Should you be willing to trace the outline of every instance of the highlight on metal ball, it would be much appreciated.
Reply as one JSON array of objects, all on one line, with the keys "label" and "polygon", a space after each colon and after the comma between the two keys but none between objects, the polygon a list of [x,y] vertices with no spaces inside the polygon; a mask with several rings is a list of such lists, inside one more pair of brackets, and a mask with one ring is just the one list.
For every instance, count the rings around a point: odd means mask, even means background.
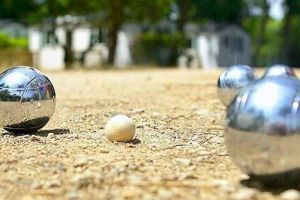
[{"label": "highlight on metal ball", "polygon": [[290,67],[286,65],[285,65],[278,64],[274,65],[268,68],[267,69],[264,74],[263,77],[263,78],[267,77],[278,76],[291,76],[296,77],[296,75],[293,69],[293,68]]},{"label": "highlight on metal ball", "polygon": [[244,65],[235,65],[225,69],[225,70],[220,76],[218,80],[217,86],[217,90],[218,96],[222,103],[227,107],[240,91],[242,89],[246,86],[252,82],[256,80],[255,72],[254,71],[250,66]]},{"label": "highlight on metal ball", "polygon": [[49,78],[39,71],[30,67],[20,66],[18,67],[14,67],[7,70],[0,74],[0,125],[7,131],[15,133],[32,133],[37,131],[46,125],[54,113],[56,101],[56,96],[54,88]]},{"label": "highlight on metal ball", "polygon": [[298,79],[288,76],[277,76],[275,77],[269,77],[259,80],[248,86],[237,96],[229,107],[226,119],[225,133],[225,139],[229,154],[237,165],[246,173],[254,175],[268,175],[278,173],[283,173],[300,167],[300,119],[300,83]]}]

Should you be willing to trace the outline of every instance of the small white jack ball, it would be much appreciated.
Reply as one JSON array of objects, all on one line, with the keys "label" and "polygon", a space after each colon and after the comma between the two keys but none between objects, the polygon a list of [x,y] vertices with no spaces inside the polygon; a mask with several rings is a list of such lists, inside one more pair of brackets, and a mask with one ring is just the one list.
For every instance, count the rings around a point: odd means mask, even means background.
[{"label": "small white jack ball", "polygon": [[125,115],[117,115],[113,117],[112,117],[107,123],[105,127],[105,132],[106,136],[110,141],[125,142],[129,141],[133,139],[135,134],[135,124],[133,120],[127,116]]}]

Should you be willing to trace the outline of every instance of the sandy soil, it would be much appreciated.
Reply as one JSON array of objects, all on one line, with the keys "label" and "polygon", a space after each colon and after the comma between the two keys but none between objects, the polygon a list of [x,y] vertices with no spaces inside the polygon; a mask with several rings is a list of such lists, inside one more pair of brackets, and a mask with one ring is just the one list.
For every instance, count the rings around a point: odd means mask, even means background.
[{"label": "sandy soil", "polygon": [[[216,96],[216,81],[220,71],[209,72],[172,70],[162,70],[116,71],[93,71],[85,72],[77,71],[54,73],[48,73],[55,86],[57,94],[57,105],[55,114],[49,123],[44,129],[33,135],[16,136],[5,132],[0,133],[0,199],[278,199],[279,195],[274,195],[272,190],[262,190],[246,187],[243,183],[248,177],[237,168],[228,156],[223,136],[223,125],[225,109]],[[109,118],[118,113],[127,114],[135,120],[137,128],[136,139],[130,143],[112,143],[107,140],[102,129]]]}]

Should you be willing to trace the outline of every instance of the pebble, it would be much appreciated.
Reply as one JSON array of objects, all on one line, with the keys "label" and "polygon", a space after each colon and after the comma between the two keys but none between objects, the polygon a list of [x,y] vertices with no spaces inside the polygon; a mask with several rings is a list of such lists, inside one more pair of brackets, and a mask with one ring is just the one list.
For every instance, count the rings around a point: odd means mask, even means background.
[{"label": "pebble", "polygon": [[49,133],[47,136],[47,138],[51,139],[55,138],[55,134],[53,133]]},{"label": "pebble", "polygon": [[70,200],[79,200],[80,198],[80,194],[79,193],[75,191],[72,191],[67,194],[67,199]]},{"label": "pebble", "polygon": [[127,116],[125,115],[117,115],[113,117],[112,117],[107,123],[105,127],[105,132],[106,136],[110,141],[125,142],[129,141],[133,139],[135,134],[135,124],[133,120]]},{"label": "pebble", "polygon": [[61,184],[60,180],[54,179],[56,180],[51,180],[45,183],[44,186],[46,188],[51,188],[60,187],[61,185]]},{"label": "pebble", "polygon": [[165,189],[160,189],[158,192],[159,199],[174,199],[174,193],[169,190]]},{"label": "pebble", "polygon": [[190,166],[192,163],[191,159],[180,158],[176,158],[176,162],[181,165],[186,166]]},{"label": "pebble", "polygon": [[292,189],[288,190],[287,190],[283,192],[280,194],[280,198],[283,200],[300,200],[300,192],[296,190]]},{"label": "pebble", "polygon": [[41,189],[43,185],[39,182],[34,182],[31,186],[32,189]]},{"label": "pebble", "polygon": [[196,104],[192,104],[191,106],[191,110],[194,110],[195,111],[199,109],[199,106]]},{"label": "pebble", "polygon": [[75,159],[74,166],[75,167],[80,167],[84,166],[88,164],[89,160],[88,158],[82,157],[84,158],[80,158],[76,160]]},{"label": "pebble", "polygon": [[219,144],[223,144],[224,142],[224,138],[217,136],[216,136],[211,139],[210,140],[211,143]]},{"label": "pebble", "polygon": [[224,179],[218,179],[214,181],[214,185],[218,187],[221,190],[225,192],[231,193],[229,192],[234,192],[236,188],[235,189],[234,185],[230,184],[230,182]]},{"label": "pebble", "polygon": [[243,188],[241,189],[240,189],[236,192],[231,195],[233,196],[231,196],[233,200],[249,200],[254,199],[257,194],[257,191],[254,189],[247,188]]},{"label": "pebble", "polygon": [[94,175],[91,173],[87,173],[87,172],[83,174],[79,174],[73,177],[72,182],[77,188],[81,188],[86,187],[91,184],[93,184],[94,180]]},{"label": "pebble", "polygon": [[38,136],[34,135],[33,134],[30,138],[31,141],[40,141],[40,138]]},{"label": "pebble", "polygon": [[134,114],[141,114],[145,112],[145,109],[141,108],[142,109],[137,109],[132,111],[131,113]]}]

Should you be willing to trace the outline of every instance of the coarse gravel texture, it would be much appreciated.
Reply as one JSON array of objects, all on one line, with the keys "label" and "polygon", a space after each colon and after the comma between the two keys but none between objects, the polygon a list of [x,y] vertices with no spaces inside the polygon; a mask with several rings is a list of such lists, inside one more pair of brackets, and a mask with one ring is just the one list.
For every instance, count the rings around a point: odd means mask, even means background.
[{"label": "coarse gravel texture", "polygon": [[[276,199],[280,199],[281,188],[275,190],[256,187],[248,187],[243,182],[252,182],[234,164],[228,155],[223,136],[223,126],[225,114],[225,108],[217,98],[216,89],[216,83],[221,70],[210,71],[194,70],[162,69],[141,70],[109,71],[71,71],[51,73],[47,73],[55,86],[57,94],[57,104],[55,114],[49,123],[45,128],[33,135],[15,135],[4,132],[0,133],[0,199],[144,199]],[[107,120],[115,114],[125,114],[136,120],[136,137],[131,143],[114,143],[107,140],[103,129]]]}]

